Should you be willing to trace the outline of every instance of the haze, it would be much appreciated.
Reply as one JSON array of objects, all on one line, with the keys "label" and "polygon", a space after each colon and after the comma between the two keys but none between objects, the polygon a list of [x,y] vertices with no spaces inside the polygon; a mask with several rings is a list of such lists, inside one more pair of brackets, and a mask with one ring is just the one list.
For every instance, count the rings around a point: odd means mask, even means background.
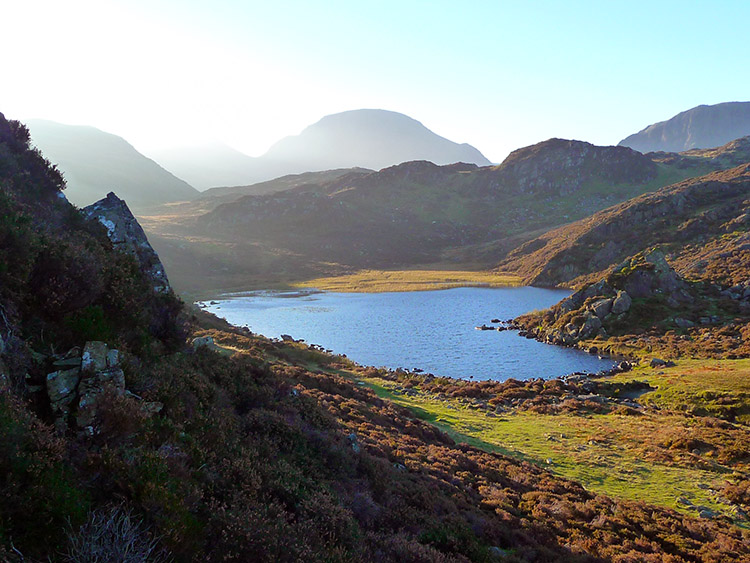
[{"label": "haze", "polygon": [[4,7],[5,26],[0,41],[5,67],[0,106],[9,118],[44,118],[66,123],[91,125],[124,137],[141,150],[222,142],[250,155],[259,155],[284,136],[294,134],[328,114],[359,108],[383,108],[413,116],[438,134],[459,142],[469,142],[496,163],[513,149],[552,137],[581,139],[601,145],[612,144],[632,132],[692,106],[749,98],[750,78],[744,71],[750,50],[745,34],[750,5],[744,2],[687,3],[683,2],[576,3],[454,2],[307,2],[101,1],[77,0],[68,2],[36,1],[16,2]]}]

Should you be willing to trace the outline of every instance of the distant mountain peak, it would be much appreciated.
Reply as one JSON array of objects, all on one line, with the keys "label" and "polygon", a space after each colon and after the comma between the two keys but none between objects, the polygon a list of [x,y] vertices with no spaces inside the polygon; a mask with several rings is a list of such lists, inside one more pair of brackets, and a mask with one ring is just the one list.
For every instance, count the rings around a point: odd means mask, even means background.
[{"label": "distant mountain peak", "polygon": [[203,152],[192,150],[153,151],[153,156],[167,168],[203,188],[207,187],[247,185],[269,180],[290,174],[359,167],[376,170],[411,161],[425,160],[440,165],[462,162],[484,166],[492,164],[481,152],[467,143],[456,143],[433,132],[417,120],[398,112],[380,109],[356,109],[328,115],[307,127],[298,135],[288,136],[273,144],[265,154],[256,158],[227,151],[222,155],[218,149]]},{"label": "distant mountain peak", "polygon": [[643,153],[663,151],[670,152],[680,152],[692,149],[701,149],[718,147],[738,138],[750,135],[750,102],[726,102],[713,105],[700,105],[680,113],[665,121],[655,123],[620,141],[619,145],[630,147]]}]

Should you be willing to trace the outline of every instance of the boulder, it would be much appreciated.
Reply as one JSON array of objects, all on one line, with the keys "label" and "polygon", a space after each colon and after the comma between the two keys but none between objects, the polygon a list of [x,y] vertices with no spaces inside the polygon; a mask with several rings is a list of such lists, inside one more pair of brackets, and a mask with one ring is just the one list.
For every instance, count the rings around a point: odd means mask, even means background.
[{"label": "boulder", "polygon": [[618,315],[627,312],[630,308],[632,304],[632,300],[629,294],[625,291],[619,290],[614,300],[610,312],[614,315]]},{"label": "boulder", "polygon": [[584,323],[580,329],[578,333],[578,339],[585,339],[590,338],[596,335],[602,326],[601,320],[597,316],[588,311],[586,319]]},{"label": "boulder", "polygon": [[115,349],[111,349],[113,350],[109,350],[106,356],[106,363],[108,368],[112,368],[119,365],[119,351]]},{"label": "boulder", "polygon": [[125,391],[125,380],[123,371],[118,368],[108,368],[96,372],[85,377],[81,381],[79,387],[79,394],[78,408],[76,418],[76,422],[79,428],[84,428],[90,426],[95,422],[100,398],[108,389],[113,391],[119,396],[124,395]]},{"label": "boulder", "polygon": [[98,220],[107,230],[107,234],[115,248],[132,255],[136,258],[142,271],[151,282],[154,290],[158,292],[169,292],[170,286],[164,268],[158,256],[151,246],[142,228],[129,209],[126,203],[111,192],[105,198],[85,207],[82,211],[89,217]]},{"label": "boulder", "polygon": [[613,306],[614,298],[607,298],[596,301],[590,305],[590,309],[593,314],[601,320],[605,318],[611,311]]},{"label": "boulder", "polygon": [[67,409],[73,400],[80,381],[80,369],[57,370],[47,375],[46,382],[47,391],[53,411],[58,413]]},{"label": "boulder", "polygon": [[107,358],[109,351],[107,344],[100,341],[89,341],[91,342],[86,342],[81,359],[81,369],[84,371],[95,371],[107,369]]},{"label": "boulder", "polygon": [[676,366],[676,363],[670,360],[665,361],[665,360],[658,358],[652,358],[649,364],[651,368],[664,367],[672,367]]},{"label": "boulder", "polygon": [[198,337],[193,339],[191,344],[194,350],[198,350],[200,348],[205,347],[211,349],[215,349],[216,347],[213,337],[209,336],[204,336],[202,337]]}]

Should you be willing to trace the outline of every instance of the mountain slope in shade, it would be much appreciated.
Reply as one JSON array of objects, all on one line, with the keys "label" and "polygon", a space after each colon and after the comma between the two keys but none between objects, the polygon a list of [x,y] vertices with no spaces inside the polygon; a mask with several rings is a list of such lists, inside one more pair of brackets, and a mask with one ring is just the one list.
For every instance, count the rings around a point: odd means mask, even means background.
[{"label": "mountain slope in shade", "polygon": [[484,166],[492,163],[469,144],[459,144],[435,134],[419,122],[405,115],[396,112],[374,109],[361,109],[329,115],[302,131],[300,135],[286,137],[275,144],[263,155],[256,158],[245,155],[225,146],[217,145],[195,148],[152,151],[152,156],[165,167],[201,188],[246,185],[274,179],[285,175],[343,168],[361,167],[377,170],[407,161],[426,160],[440,165],[462,162]]},{"label": "mountain slope in shade", "polygon": [[621,141],[620,145],[629,147],[644,153],[655,151],[664,151],[677,152],[697,148],[706,148],[717,147],[730,141],[750,134],[750,102],[729,102],[713,105],[701,105],[681,113],[666,121],[653,124]]},{"label": "mountain slope in shade", "polygon": [[189,199],[198,194],[197,190],[139,152],[123,138],[92,127],[67,125],[45,120],[27,120],[33,142],[51,162],[55,163],[64,174],[67,184],[66,195],[71,202],[82,207],[104,197],[111,191],[116,191],[132,208],[140,208],[152,205]]}]

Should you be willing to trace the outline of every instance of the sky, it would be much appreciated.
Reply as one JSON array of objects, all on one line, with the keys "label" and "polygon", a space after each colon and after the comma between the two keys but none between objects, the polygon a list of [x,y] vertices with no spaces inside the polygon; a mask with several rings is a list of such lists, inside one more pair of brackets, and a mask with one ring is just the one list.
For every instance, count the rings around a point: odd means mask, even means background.
[{"label": "sky", "polygon": [[43,118],[70,124],[90,125],[124,137],[140,150],[220,142],[257,157],[282,137],[296,133],[328,114],[360,108],[382,108],[407,114],[445,138],[474,145],[495,163],[515,149],[553,137],[572,138],[607,146],[651,124],[698,105],[750,100],[749,42],[750,1],[553,1],[285,0],[23,0],[4,5],[0,48],[3,76],[0,82],[0,112],[13,119]]}]

